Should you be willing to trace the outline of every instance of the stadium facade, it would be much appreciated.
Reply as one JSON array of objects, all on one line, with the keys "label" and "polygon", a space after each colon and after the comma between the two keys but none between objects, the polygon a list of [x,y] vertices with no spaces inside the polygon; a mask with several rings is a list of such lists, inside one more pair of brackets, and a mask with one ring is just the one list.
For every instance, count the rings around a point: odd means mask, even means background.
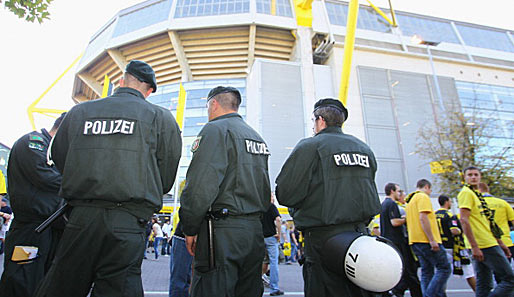
[{"label": "stadium facade", "polygon": [[[181,81],[187,93],[184,129],[184,148],[179,173],[179,180],[184,180],[191,157],[190,147],[195,137],[207,120],[206,95],[211,88],[220,85],[231,85],[241,90],[243,98],[241,113],[253,127],[261,133],[268,143],[271,151],[270,176],[273,182],[285,159],[300,139],[312,135],[311,113],[315,100],[325,97],[337,97],[341,77],[348,2],[327,0],[312,2],[312,27],[298,26],[293,2],[287,0],[150,0],[120,11],[93,36],[78,67],[73,90],[73,99],[76,103],[100,98],[105,74],[117,85],[125,65],[132,59],[145,60],[155,69],[159,89],[147,100],[176,112],[179,85]],[[514,32],[507,30],[398,11],[396,16],[399,27],[392,27],[370,7],[360,5],[348,98],[349,119],[344,126],[344,131],[357,136],[373,148],[379,164],[377,179],[378,190],[382,195],[384,183],[395,180],[408,190],[413,190],[419,177],[432,179],[429,164],[415,153],[417,134],[420,127],[432,123],[444,106],[458,106],[466,113],[477,112],[483,116],[496,119],[503,127],[490,132],[494,145],[501,148],[514,146]],[[416,34],[439,45],[429,46],[413,44],[410,39]]]}]

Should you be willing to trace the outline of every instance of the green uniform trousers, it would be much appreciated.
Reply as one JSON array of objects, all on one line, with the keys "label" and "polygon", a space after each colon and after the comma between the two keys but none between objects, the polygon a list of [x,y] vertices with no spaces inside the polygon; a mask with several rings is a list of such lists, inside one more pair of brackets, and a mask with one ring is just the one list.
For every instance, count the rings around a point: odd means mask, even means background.
[{"label": "green uniform trousers", "polygon": [[364,290],[354,284],[344,275],[336,274],[323,265],[322,260],[323,247],[326,241],[333,236],[345,231],[356,231],[354,226],[349,225],[347,226],[331,226],[309,229],[304,232],[305,260],[303,267],[304,287],[305,297],[374,297],[379,295]]},{"label": "green uniform trousers", "polygon": [[261,297],[264,289],[261,278],[262,262],[264,255],[264,243],[261,223],[259,215],[249,216],[229,217],[225,219],[214,221],[216,267],[210,271],[208,266],[207,229],[206,221],[203,222],[198,236],[195,254],[191,296],[196,297]]},{"label": "green uniform trousers", "polygon": [[51,297],[86,297],[91,290],[91,297],[143,297],[141,274],[141,269],[144,247],[144,226],[140,225],[137,218],[124,210],[94,207],[74,206],[58,248],[56,256],[49,272],[41,284],[35,296],[40,297],[46,296]]},{"label": "green uniform trousers", "polygon": [[[0,297],[31,297],[36,289],[39,283],[44,277],[50,266],[56,250],[59,239],[62,234],[62,230],[49,228],[40,234],[36,233],[34,229],[40,224],[36,223],[20,223],[15,221],[12,225],[8,233],[5,243],[5,248],[4,269],[0,283]],[[25,264],[18,263],[11,261],[12,256],[15,246],[33,246],[38,248],[38,257],[29,263]]]}]

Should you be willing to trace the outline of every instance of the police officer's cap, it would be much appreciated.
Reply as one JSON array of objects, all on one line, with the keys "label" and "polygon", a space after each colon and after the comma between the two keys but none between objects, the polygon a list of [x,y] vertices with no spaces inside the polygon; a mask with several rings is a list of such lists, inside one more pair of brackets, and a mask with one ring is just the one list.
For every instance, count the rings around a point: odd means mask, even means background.
[{"label": "police officer's cap", "polygon": [[232,87],[229,87],[220,86],[213,88],[209,93],[207,99],[208,102],[210,100],[217,95],[224,93],[233,93],[236,97],[238,101],[238,106],[241,102],[241,97],[240,93],[236,88]]},{"label": "police officer's cap", "polygon": [[348,112],[347,108],[343,105],[341,101],[336,99],[330,98],[323,98],[325,99],[321,99],[315,103],[314,110],[316,110],[322,107],[331,107],[336,109],[340,111],[344,114],[345,120],[345,122],[348,118]]},{"label": "police officer's cap", "polygon": [[148,83],[153,89],[152,93],[154,93],[157,89],[155,73],[154,72],[150,65],[142,61],[132,60],[126,67],[125,72],[130,74],[137,78],[140,82]]}]

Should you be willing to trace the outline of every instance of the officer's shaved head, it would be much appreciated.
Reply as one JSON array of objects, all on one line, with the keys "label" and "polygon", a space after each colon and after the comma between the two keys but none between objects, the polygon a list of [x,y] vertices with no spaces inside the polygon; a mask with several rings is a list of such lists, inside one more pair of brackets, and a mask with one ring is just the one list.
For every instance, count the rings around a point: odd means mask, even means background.
[{"label": "officer's shaved head", "polygon": [[131,74],[127,72],[123,75],[124,84],[123,87],[128,87],[136,89],[140,91],[144,94],[149,90],[152,89],[151,85],[148,83],[140,81],[140,80]]},{"label": "officer's shaved head", "polygon": [[238,111],[239,106],[240,104],[239,100],[235,94],[231,92],[227,92],[225,93],[221,93],[212,97],[212,99],[214,99],[225,109],[233,110],[234,111]]}]

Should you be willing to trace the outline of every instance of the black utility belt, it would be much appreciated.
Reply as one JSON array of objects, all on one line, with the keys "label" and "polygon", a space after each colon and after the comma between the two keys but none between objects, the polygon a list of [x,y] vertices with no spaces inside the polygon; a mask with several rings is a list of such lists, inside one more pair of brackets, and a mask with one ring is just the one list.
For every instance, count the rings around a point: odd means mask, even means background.
[{"label": "black utility belt", "polygon": [[140,222],[140,224],[146,223],[152,215],[153,211],[153,207],[149,207],[149,203],[141,202],[128,201],[124,202],[117,202],[104,200],[94,199],[83,199],[79,200],[72,200],[67,203],[72,206],[92,207],[108,209],[117,209],[125,211],[135,216]]},{"label": "black utility belt", "polygon": [[258,212],[246,214],[231,214],[229,210],[224,208],[224,209],[217,210],[213,211],[208,211],[206,215],[206,219],[209,220],[217,220],[231,218],[246,218],[261,217],[262,213]]}]

